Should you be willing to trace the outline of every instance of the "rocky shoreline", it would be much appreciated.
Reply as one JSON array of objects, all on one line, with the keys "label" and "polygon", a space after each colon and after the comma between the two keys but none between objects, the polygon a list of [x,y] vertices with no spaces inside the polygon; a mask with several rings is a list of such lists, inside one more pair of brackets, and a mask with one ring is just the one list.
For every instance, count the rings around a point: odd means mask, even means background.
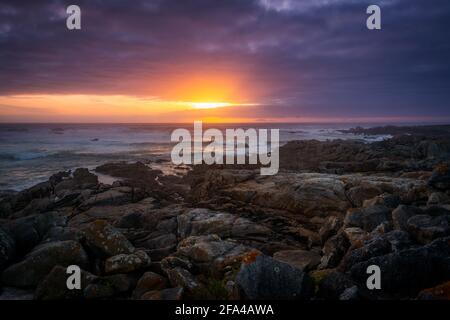
[{"label": "rocky shoreline", "polygon": [[[86,169],[57,173],[46,181],[24,191],[0,193],[0,299],[131,299],[154,300],[197,299],[328,299],[355,300],[402,299],[450,299],[450,134],[447,125],[433,131],[416,129],[414,134],[396,129],[392,139],[369,144],[356,141],[291,141],[280,149],[280,172],[274,176],[259,176],[259,169],[251,166],[196,166],[184,176],[170,176],[141,163],[110,163],[97,167],[95,171],[121,179],[110,185],[100,183],[97,176]],[[82,270],[82,290],[68,290],[66,268],[77,264]],[[377,264],[381,270],[381,290],[367,290],[367,268]]]}]

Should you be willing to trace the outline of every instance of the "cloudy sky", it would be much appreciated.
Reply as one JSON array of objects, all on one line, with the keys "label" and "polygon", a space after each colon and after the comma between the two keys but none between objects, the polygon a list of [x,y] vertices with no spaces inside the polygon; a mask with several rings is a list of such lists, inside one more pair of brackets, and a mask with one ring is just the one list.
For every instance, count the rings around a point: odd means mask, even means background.
[{"label": "cloudy sky", "polygon": [[[196,119],[219,121],[450,121],[450,0],[440,0],[155,0],[21,1],[1,0],[0,5],[0,122],[38,121],[43,122],[186,122]],[[371,31],[366,28],[366,7],[371,4],[380,5],[382,12],[382,30]],[[81,7],[81,30],[69,31],[66,27],[66,7],[75,3]]]}]

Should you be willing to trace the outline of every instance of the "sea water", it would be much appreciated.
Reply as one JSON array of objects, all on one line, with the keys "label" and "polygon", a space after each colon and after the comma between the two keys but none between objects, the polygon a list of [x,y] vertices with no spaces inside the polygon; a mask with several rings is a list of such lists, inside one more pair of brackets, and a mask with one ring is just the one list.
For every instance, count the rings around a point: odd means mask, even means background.
[{"label": "sea water", "polygon": [[[166,172],[171,172],[171,163],[167,161],[158,161],[162,159],[170,159],[170,151],[173,145],[170,141],[171,132],[178,128],[192,129],[192,124],[0,124],[0,190],[21,190],[48,179],[49,176],[57,172],[82,167],[93,169],[97,166],[112,161],[141,161]],[[382,140],[388,136],[357,136],[339,131],[357,126],[350,124],[212,124],[210,126],[223,130],[230,128],[280,128],[280,145],[292,140],[301,140],[316,139],[320,141],[338,139],[360,139],[368,142]]]}]

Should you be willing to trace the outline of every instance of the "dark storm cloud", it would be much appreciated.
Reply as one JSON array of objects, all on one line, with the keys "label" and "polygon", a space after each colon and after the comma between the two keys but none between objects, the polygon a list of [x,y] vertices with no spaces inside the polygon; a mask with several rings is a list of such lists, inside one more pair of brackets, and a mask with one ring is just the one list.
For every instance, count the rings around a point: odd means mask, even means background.
[{"label": "dark storm cloud", "polygon": [[[371,116],[450,116],[449,100],[450,96],[450,2],[446,0],[425,1],[421,0],[364,1],[348,0],[207,0],[103,1],[99,0],[79,1],[34,1],[3,1],[0,5],[0,94],[61,93],[129,94],[158,96],[158,87],[193,71],[240,74],[256,100],[266,106],[257,113],[262,116]],[[368,31],[365,26],[365,10],[369,4],[379,4],[382,9],[383,31]],[[82,8],[82,30],[73,32],[65,28],[65,8],[74,2]]]}]

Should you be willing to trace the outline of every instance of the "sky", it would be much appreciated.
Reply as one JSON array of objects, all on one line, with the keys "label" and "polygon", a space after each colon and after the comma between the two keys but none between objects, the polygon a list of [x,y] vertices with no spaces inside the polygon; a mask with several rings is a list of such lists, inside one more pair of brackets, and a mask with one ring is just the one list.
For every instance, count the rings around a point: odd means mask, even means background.
[{"label": "sky", "polygon": [[[450,1],[444,0],[141,0],[128,1],[122,0],[22,1],[0,0],[0,122],[189,122],[196,120],[219,122],[450,122]],[[366,26],[366,8],[373,3],[381,7],[382,30],[368,30]],[[76,3],[81,9],[81,30],[67,30],[66,25],[66,7]]]}]

